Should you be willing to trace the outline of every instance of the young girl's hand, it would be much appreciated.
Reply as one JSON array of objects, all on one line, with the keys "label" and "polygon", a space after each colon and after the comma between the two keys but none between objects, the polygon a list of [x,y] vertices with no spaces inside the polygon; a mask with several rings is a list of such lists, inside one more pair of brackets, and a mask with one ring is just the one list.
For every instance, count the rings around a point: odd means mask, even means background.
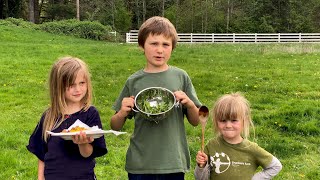
[{"label": "young girl's hand", "polygon": [[206,164],[208,160],[208,156],[203,152],[199,151],[198,152],[196,156],[196,161],[200,168],[201,166],[201,168],[205,167]]},{"label": "young girl's hand", "polygon": [[194,106],[194,104],[192,100],[190,100],[190,98],[184,93],[186,92],[180,91],[175,91],[174,94],[177,100],[178,101],[182,104],[187,108],[195,107]]},{"label": "young girl's hand", "polygon": [[72,136],[72,139],[73,143],[78,144],[78,145],[91,143],[95,140],[94,139],[93,137],[87,137],[85,132],[80,131],[80,133],[76,135]]}]

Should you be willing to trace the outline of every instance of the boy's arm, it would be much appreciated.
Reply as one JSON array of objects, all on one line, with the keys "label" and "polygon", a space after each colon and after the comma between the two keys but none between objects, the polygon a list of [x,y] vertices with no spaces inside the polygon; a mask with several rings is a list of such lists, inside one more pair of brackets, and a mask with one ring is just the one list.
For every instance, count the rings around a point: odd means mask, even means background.
[{"label": "boy's arm", "polygon": [[118,131],[121,130],[125,122],[126,118],[131,111],[134,106],[134,97],[132,96],[130,97],[123,98],[121,105],[121,109],[112,116],[111,119],[110,123],[111,129]]},{"label": "boy's arm", "polygon": [[44,175],[44,162],[39,159],[38,162],[38,180],[45,180]]},{"label": "boy's arm", "polygon": [[196,107],[194,103],[190,100],[191,101],[193,105],[191,107],[187,107],[187,118],[190,124],[194,125],[192,126],[197,126],[199,123],[199,108]]},{"label": "boy's arm", "polygon": [[126,117],[128,114],[129,113],[125,113],[120,110],[120,111],[115,113],[111,118],[110,124],[111,128],[112,129],[117,131],[121,130],[125,122],[126,118]]},{"label": "boy's arm", "polygon": [[252,180],[269,179],[270,179],[275,176],[280,172],[282,168],[282,164],[281,163],[277,158],[273,156],[273,158],[270,164],[270,165],[263,169],[263,171],[256,173],[252,178]]},{"label": "boy's arm", "polygon": [[190,124],[194,126],[197,126],[199,123],[199,117],[198,112],[199,114],[199,108],[197,108],[195,104],[185,93],[186,92],[180,91],[175,91],[174,94],[176,98],[177,102],[178,101],[187,108],[187,118]]}]

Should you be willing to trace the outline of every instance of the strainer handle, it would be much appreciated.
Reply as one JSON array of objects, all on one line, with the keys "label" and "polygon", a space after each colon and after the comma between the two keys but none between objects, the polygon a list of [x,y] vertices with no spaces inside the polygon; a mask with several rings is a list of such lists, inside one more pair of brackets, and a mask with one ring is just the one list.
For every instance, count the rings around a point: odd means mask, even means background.
[{"label": "strainer handle", "polygon": [[174,107],[178,108],[180,105],[180,101],[176,101],[174,105]]},{"label": "strainer handle", "polygon": [[135,106],[131,109],[135,112],[141,112],[139,110],[135,109]]}]

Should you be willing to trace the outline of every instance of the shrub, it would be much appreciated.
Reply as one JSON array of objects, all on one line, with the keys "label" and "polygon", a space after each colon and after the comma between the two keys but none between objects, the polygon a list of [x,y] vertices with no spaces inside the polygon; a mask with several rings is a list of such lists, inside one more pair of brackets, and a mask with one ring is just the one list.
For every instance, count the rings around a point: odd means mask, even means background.
[{"label": "shrub", "polygon": [[122,39],[119,33],[113,31],[111,26],[106,26],[97,21],[79,21],[75,19],[64,20],[60,21],[47,22],[38,25],[21,19],[12,18],[8,18],[4,20],[0,20],[0,25],[9,26],[19,26],[19,27],[32,29],[45,31],[54,34],[63,35],[67,35],[76,37],[81,38],[97,40],[116,41],[121,41]]},{"label": "shrub", "polygon": [[44,23],[40,25],[40,29],[50,33],[59,34],[70,35],[81,38],[97,40],[105,40],[109,36],[109,32],[113,29],[109,26],[105,26],[100,23],[96,21],[80,21],[73,19],[69,19],[71,20],[67,20],[48,22]]},{"label": "shrub", "polygon": [[37,29],[37,25],[33,23],[26,21],[20,18],[21,19],[17,19],[15,18],[10,17],[3,20],[0,20],[0,25],[11,26],[17,26],[25,28]]}]

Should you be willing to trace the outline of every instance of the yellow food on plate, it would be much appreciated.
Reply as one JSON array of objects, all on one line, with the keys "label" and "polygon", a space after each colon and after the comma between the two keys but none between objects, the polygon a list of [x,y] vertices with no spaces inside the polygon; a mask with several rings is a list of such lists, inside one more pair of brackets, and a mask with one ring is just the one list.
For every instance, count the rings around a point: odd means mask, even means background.
[{"label": "yellow food on plate", "polygon": [[62,131],[63,133],[68,132],[77,132],[87,130],[86,128],[78,126],[77,126],[73,127],[73,128],[69,130],[65,129]]}]

